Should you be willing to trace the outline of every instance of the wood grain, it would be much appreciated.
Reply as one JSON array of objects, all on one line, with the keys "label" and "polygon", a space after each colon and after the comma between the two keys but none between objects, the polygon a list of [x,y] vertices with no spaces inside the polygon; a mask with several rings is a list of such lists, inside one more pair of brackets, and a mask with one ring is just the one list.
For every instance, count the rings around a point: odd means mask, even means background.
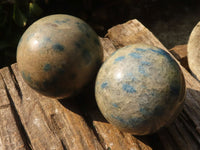
[{"label": "wood grain", "polygon": [[187,57],[187,45],[186,44],[184,45],[178,45],[174,47],[169,50],[171,54],[172,53],[173,54],[175,58],[179,61],[184,68],[189,71],[189,69]]},{"label": "wood grain", "polygon": [[20,132],[22,132],[22,129],[19,123],[17,123],[18,119],[17,121],[18,117],[17,118],[16,113],[12,106],[12,105],[10,102],[9,96],[7,92],[6,86],[2,78],[1,73],[0,75],[0,149],[4,150],[5,149],[15,149],[22,150],[29,149],[28,147],[28,143],[24,142],[23,139],[24,138]]}]

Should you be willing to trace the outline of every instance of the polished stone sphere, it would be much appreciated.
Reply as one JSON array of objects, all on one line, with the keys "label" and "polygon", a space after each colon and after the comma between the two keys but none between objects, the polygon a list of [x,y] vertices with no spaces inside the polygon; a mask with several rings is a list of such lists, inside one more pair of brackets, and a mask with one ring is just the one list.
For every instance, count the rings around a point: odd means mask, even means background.
[{"label": "polished stone sphere", "polygon": [[24,80],[29,86],[37,91],[42,94],[50,97],[59,98],[65,98],[70,96],[78,92],[92,80],[95,76],[101,63],[103,57],[103,53],[101,44],[97,35],[90,26],[80,19],[69,15],[58,14],[60,15],[53,15],[42,18],[32,24],[25,32],[22,36],[19,42],[17,50],[17,60],[18,68]]},{"label": "polished stone sphere", "polygon": [[185,90],[185,82],[183,74],[178,64],[169,53],[159,48],[142,44],[136,44],[124,47],[118,50],[103,64],[98,73],[95,88],[95,95],[98,106],[103,115],[108,121],[119,129],[123,131],[129,132],[135,135],[144,135],[153,133],[172,122],[181,110],[184,102]]}]

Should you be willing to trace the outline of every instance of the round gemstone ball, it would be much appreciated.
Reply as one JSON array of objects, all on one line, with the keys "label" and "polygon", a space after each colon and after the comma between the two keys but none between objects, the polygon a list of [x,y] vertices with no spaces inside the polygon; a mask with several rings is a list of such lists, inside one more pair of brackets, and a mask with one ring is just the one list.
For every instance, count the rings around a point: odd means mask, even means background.
[{"label": "round gemstone ball", "polygon": [[159,48],[143,44],[137,44],[124,47],[118,50],[103,64],[98,73],[96,81],[95,90],[96,101],[101,112],[107,120],[118,128],[123,131],[129,132],[135,135],[144,135],[154,133],[174,120],[180,111],[184,103],[185,87],[185,80],[179,65],[169,53]]},{"label": "round gemstone ball", "polygon": [[68,97],[77,92],[86,85],[94,78],[99,66],[101,63],[103,55],[102,47],[100,43],[99,39],[97,35],[92,29],[89,25],[80,19],[69,15],[59,14],[45,17],[33,23],[25,32],[22,36],[19,42],[17,50],[17,60],[18,68],[25,82],[32,88],[42,94],[48,96],[56,98],[64,98]]}]

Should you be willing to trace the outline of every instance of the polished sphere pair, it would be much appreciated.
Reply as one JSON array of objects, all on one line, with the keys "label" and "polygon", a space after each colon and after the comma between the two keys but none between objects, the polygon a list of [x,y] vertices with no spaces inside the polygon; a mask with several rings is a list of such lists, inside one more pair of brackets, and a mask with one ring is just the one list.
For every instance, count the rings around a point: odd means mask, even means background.
[{"label": "polished sphere pair", "polygon": [[[95,92],[96,100],[101,112],[107,120],[121,130],[129,132],[138,135],[143,135],[155,132],[172,121],[180,111],[184,102],[185,88],[184,78],[181,70],[178,64],[169,53],[161,49],[143,44],[137,44],[124,47],[116,51],[102,66],[99,71],[96,79]],[[40,93],[47,96],[58,98],[66,98],[76,93],[86,86],[95,76],[102,61],[103,53],[101,45],[97,35],[85,22],[75,17],[67,15],[53,15],[42,18],[31,25],[22,36],[17,49],[17,61],[19,70],[25,82],[31,87]]]}]

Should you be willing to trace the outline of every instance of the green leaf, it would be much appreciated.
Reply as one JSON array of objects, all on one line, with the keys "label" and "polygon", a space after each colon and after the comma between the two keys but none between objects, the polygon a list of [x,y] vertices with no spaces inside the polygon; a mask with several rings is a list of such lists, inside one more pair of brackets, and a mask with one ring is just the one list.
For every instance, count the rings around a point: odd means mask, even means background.
[{"label": "green leaf", "polygon": [[26,17],[16,5],[14,5],[13,18],[13,19],[18,26],[22,27],[26,26],[27,22],[27,18]]},{"label": "green leaf", "polygon": [[32,16],[36,15],[37,16],[41,15],[43,11],[39,6],[38,4],[34,2],[30,2],[29,5],[29,14]]}]

